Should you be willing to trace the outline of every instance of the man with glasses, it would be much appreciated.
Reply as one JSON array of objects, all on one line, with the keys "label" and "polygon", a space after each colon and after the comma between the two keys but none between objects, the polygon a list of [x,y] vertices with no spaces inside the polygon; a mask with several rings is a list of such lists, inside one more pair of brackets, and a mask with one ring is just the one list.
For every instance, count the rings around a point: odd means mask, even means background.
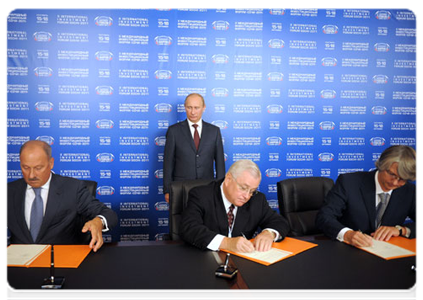
[{"label": "man with glasses", "polygon": [[[257,190],[261,181],[261,173],[257,165],[249,160],[239,160],[230,167],[223,180],[215,181],[208,185],[194,188],[190,191],[187,206],[182,215],[180,231],[181,238],[187,242],[201,249],[217,250],[222,249],[238,252],[266,251],[270,249],[273,242],[282,240],[287,235],[289,228],[287,220],[270,208],[265,196]],[[263,230],[256,236],[253,243],[248,240],[252,238],[259,227]]]},{"label": "man with glasses", "polygon": [[357,246],[372,246],[372,237],[376,240],[388,241],[393,236],[415,237],[416,206],[415,185],[409,181],[416,180],[416,153],[413,148],[401,145],[388,147],[376,162],[376,170],[369,172],[359,172],[339,175],[336,183],[325,199],[325,203],[316,217],[316,226],[322,230],[329,237]]}]

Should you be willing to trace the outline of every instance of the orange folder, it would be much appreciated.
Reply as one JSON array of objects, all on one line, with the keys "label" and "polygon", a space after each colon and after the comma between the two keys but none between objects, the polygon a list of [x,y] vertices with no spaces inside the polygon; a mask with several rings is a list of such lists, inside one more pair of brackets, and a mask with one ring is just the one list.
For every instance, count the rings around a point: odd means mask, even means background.
[{"label": "orange folder", "polygon": [[[288,237],[285,237],[284,241],[273,243],[272,247],[275,248],[285,251],[287,251],[293,253],[289,255],[284,257],[277,261],[276,262],[280,261],[293,256],[310,249],[318,246],[319,245],[313,243]],[[238,253],[226,250],[222,250],[222,251],[233,254],[237,256],[242,257],[247,259],[267,266],[271,265],[271,263],[270,263],[256,259],[251,258]]]},{"label": "orange folder", "polygon": [[[90,252],[91,250],[88,245],[54,245],[54,256],[55,268],[78,268],[82,262]],[[33,262],[28,265],[14,265],[17,267],[40,267],[49,268],[51,261],[51,246],[48,246]]]}]

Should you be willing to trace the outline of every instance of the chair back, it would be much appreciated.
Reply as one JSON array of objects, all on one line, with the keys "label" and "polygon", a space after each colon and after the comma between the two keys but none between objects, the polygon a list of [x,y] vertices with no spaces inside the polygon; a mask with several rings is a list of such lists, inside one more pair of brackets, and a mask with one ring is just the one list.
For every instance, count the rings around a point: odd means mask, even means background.
[{"label": "chair back", "polygon": [[332,179],[325,177],[300,177],[279,181],[277,184],[277,190],[280,213],[288,220],[291,229],[288,235],[291,236],[297,236],[312,235],[322,233],[315,227],[315,222],[316,216],[321,206],[323,205],[325,196],[335,183]]},{"label": "chair back", "polygon": [[213,179],[200,179],[198,180],[176,181],[172,182],[170,186],[169,201],[169,233],[171,240],[179,240],[179,224],[181,219],[181,215],[183,211],[187,205],[189,191],[193,188],[199,186],[206,185],[215,180]]}]

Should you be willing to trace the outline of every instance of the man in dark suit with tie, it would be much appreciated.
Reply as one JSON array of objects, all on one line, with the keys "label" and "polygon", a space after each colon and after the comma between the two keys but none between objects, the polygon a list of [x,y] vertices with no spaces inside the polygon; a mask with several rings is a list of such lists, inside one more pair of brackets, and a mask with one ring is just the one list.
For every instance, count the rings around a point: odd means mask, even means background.
[{"label": "man in dark suit with tie", "polygon": [[[324,206],[320,210],[316,218],[316,226],[322,230],[329,237],[357,246],[372,246],[372,239],[387,241],[394,236],[403,236],[411,238],[415,237],[416,206],[415,185],[408,181],[415,181],[416,171],[415,161],[416,157],[415,150],[411,147],[399,145],[390,147],[384,151],[375,163],[377,170],[369,172],[359,172],[339,175],[336,183],[326,197]],[[407,216],[413,221],[405,223]]]},{"label": "man in dark suit with tie", "polygon": [[[239,160],[232,165],[226,174],[224,180],[217,180],[208,185],[192,188],[189,194],[187,206],[181,215],[180,235],[183,240],[201,249],[217,250],[222,249],[239,252],[265,251],[270,250],[273,242],[282,240],[287,235],[289,228],[287,220],[270,208],[265,196],[257,190],[261,180],[261,173],[257,165],[249,160]],[[253,243],[248,240],[252,238],[259,227],[263,230],[256,236]]]},{"label": "man in dark suit with tie", "polygon": [[214,179],[214,168],[216,171],[216,179],[224,178],[225,170],[225,164],[223,146],[221,134],[219,128],[202,120],[202,115],[206,107],[204,99],[200,94],[193,93],[187,96],[184,104],[187,116],[187,119],[169,127],[166,136],[166,141],[164,155],[163,172],[164,192],[166,201],[169,202],[170,182],[175,181],[202,179]]},{"label": "man in dark suit with tie", "polygon": [[[14,244],[76,244],[80,243],[79,237],[81,232],[90,232],[92,237],[89,245],[96,252],[103,244],[102,232],[108,230],[117,224],[117,216],[114,212],[92,196],[82,181],[76,179],[53,174],[51,171],[54,165],[54,160],[50,145],[42,141],[28,141],[20,149],[20,163],[23,179],[8,183],[8,228],[10,232],[10,242]],[[83,225],[79,223],[79,219],[89,220]]]}]

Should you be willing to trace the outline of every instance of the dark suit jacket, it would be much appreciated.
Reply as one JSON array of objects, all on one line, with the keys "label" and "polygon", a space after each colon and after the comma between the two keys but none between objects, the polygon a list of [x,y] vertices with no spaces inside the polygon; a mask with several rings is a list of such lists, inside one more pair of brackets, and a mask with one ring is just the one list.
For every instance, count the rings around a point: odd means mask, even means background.
[{"label": "dark suit jacket", "polygon": [[203,125],[198,153],[197,151],[189,127],[189,122],[185,120],[169,127],[166,135],[166,139],[163,168],[164,193],[168,193],[170,189],[170,182],[175,181],[202,179],[214,179],[214,168],[213,161],[215,164],[216,174],[216,178],[221,180],[225,175],[225,166],[223,146],[221,134],[219,128],[203,120]]},{"label": "dark suit jacket", "polygon": [[[217,234],[228,236],[228,225],[227,214],[224,206],[220,188],[223,180],[214,181],[206,186],[202,186],[191,189],[189,196],[187,205],[182,214],[180,228],[180,235],[183,240],[203,250],[207,249],[207,246]],[[258,228],[264,229],[269,228],[277,230],[283,239],[286,236],[290,228],[286,219],[282,216],[270,208],[264,194],[260,193],[254,196],[245,204],[238,208],[232,233],[232,237],[242,236],[243,233],[250,240]]]},{"label": "dark suit jacket", "polygon": [[[365,233],[369,234],[375,232],[376,207],[375,200],[376,189],[374,180],[376,171],[370,172],[360,172],[344,174],[339,176],[335,185],[327,195],[325,199],[325,204],[320,210],[316,218],[316,226],[328,236],[334,239],[342,228],[348,227],[354,230],[360,230]],[[389,226],[402,225],[408,216],[414,221],[416,217],[415,192],[415,184],[408,183],[400,188],[393,190],[389,202],[382,219],[381,226]],[[406,226],[411,229],[411,238],[415,237],[415,223],[410,223]]]},{"label": "dark suit jacket", "polygon": [[26,244],[30,243],[45,244],[76,244],[81,243],[79,239],[83,224],[79,221],[79,217],[89,221],[98,215],[102,215],[107,219],[109,229],[113,227],[117,224],[117,214],[92,196],[82,181],[72,178],[52,174],[46,209],[42,224],[36,241],[33,241],[24,216],[25,196],[27,184],[23,179],[8,183],[8,228],[11,235],[10,242],[14,244]]}]

